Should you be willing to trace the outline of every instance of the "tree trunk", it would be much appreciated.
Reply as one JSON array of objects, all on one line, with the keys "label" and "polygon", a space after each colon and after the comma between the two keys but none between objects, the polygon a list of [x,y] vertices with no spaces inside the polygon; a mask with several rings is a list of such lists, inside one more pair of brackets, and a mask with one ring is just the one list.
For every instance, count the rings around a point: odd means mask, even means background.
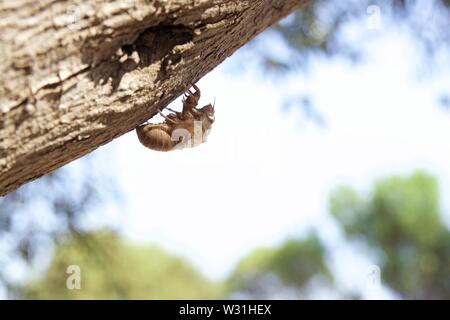
[{"label": "tree trunk", "polygon": [[116,0],[110,2],[94,0],[77,1],[31,0],[0,1],[0,195],[4,195],[20,186],[94,150],[98,147],[127,132],[151,117],[182,93],[184,84],[194,83],[261,31],[304,4],[307,0]]}]

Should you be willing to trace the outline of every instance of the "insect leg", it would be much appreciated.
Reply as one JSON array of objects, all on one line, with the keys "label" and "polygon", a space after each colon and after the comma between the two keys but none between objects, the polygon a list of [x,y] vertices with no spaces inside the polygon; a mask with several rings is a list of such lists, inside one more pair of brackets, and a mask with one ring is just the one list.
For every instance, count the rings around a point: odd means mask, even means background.
[{"label": "insect leg", "polygon": [[196,95],[200,96],[200,92],[201,93],[199,88],[195,84],[191,84],[192,86],[195,90],[195,95]]},{"label": "insect leg", "polygon": [[190,114],[191,113],[195,116],[200,116],[201,114],[201,112],[197,109],[195,107],[189,110]]},{"label": "insect leg", "polygon": [[200,97],[200,90],[195,84],[191,84],[191,85],[194,89],[196,91],[192,92],[191,93],[189,86],[185,91],[185,96],[187,97],[189,96],[197,98]]},{"label": "insect leg", "polygon": [[167,118],[159,109],[158,111],[159,115],[163,117],[164,119],[168,119]]},{"label": "insect leg", "polygon": [[157,112],[165,119],[165,121],[169,123],[169,122],[174,124],[178,122],[173,119],[169,118],[166,116],[160,111]]},{"label": "insect leg", "polygon": [[180,113],[179,112],[167,107],[166,108],[167,110],[176,114]]}]

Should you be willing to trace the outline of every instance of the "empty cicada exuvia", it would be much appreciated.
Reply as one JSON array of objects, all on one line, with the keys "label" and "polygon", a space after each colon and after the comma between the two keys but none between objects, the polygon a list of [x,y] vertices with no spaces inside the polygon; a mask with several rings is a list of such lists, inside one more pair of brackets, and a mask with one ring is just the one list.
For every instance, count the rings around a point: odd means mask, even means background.
[{"label": "empty cicada exuvia", "polygon": [[187,89],[183,98],[183,110],[179,112],[167,108],[171,113],[166,116],[159,112],[161,116],[165,119],[163,123],[154,124],[148,123],[140,125],[136,129],[139,140],[143,145],[153,150],[160,151],[168,151],[196,146],[204,142],[209,132],[214,121],[214,115],[215,111],[213,105],[209,104],[201,108],[196,108],[200,97],[200,90],[195,84],[191,86],[195,89],[194,93]]}]

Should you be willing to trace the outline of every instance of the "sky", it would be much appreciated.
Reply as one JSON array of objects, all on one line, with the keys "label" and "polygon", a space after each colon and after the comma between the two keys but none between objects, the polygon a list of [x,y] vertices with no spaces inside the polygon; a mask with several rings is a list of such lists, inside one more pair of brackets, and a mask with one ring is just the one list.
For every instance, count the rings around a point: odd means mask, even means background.
[{"label": "sky", "polygon": [[[447,65],[441,65],[432,76],[423,72],[423,62],[414,43],[405,33],[384,23],[373,28],[372,19],[349,26],[345,35],[350,41],[356,41],[366,56],[362,63],[355,65],[344,59],[312,58],[307,73],[295,72],[283,77],[265,76],[248,51],[239,50],[197,83],[202,93],[200,106],[216,101],[216,120],[206,143],[192,149],[162,153],[147,149],[139,143],[135,132],[130,132],[93,152],[94,164],[106,169],[118,186],[121,195],[98,208],[88,217],[89,226],[116,225],[129,241],[146,244],[155,244],[186,259],[210,279],[223,279],[232,271],[238,261],[256,248],[278,245],[290,238],[303,238],[312,228],[319,233],[330,252],[328,259],[340,288],[359,291],[367,298],[399,298],[385,287],[370,285],[371,275],[379,272],[382,285],[383,271],[376,264],[376,260],[365,248],[349,244],[329,213],[328,200],[332,191],[343,184],[368,194],[375,180],[396,174],[407,175],[418,169],[426,170],[437,178],[440,184],[441,205],[445,220],[450,226],[450,111],[438,106],[439,94],[447,91],[450,78]],[[311,96],[312,104],[324,120],[324,127],[305,118],[300,108],[283,108],[287,98],[305,95]],[[269,34],[262,46],[278,57],[288,57],[289,53],[279,40]],[[12,263],[10,274],[20,278],[26,273],[25,267]],[[337,298],[336,293],[318,290],[314,298]],[[73,170],[71,178],[79,174],[81,159],[68,165]],[[169,107],[180,110],[182,102],[178,99]],[[0,298],[6,297],[5,289],[0,287]],[[43,210],[34,210],[41,217]]]},{"label": "sky", "polygon": [[[414,44],[404,35],[392,31],[363,44],[367,55],[366,62],[355,66],[344,60],[314,60],[308,74],[295,73],[283,78],[262,77],[255,64],[237,71],[236,65],[246,56],[238,52],[198,82],[202,93],[201,106],[216,100],[216,121],[206,143],[192,149],[162,153],[147,149],[140,144],[134,131],[95,151],[97,155],[108,163],[123,195],[120,209],[103,208],[96,219],[106,219],[119,225],[127,238],[135,242],[156,244],[189,260],[204,274],[214,279],[224,278],[242,257],[261,246],[274,246],[291,237],[300,238],[312,227],[316,228],[332,250],[331,263],[343,287],[365,289],[368,270],[375,268],[373,259],[360,249],[344,245],[343,237],[328,213],[328,198],[333,189],[342,185],[348,185],[368,193],[374,180],[395,174],[409,174],[418,169],[427,170],[438,178],[441,188],[441,205],[445,213],[449,213],[450,171],[449,137],[450,133],[450,113],[439,107],[437,101],[438,94],[447,88],[450,78],[440,73],[432,78],[417,73],[418,56],[414,54]],[[298,108],[282,109],[286,96],[308,94],[326,122],[323,127],[305,119]],[[382,287],[376,292],[366,292],[368,297],[396,297]],[[178,100],[169,107],[180,108],[182,103]]]},{"label": "sky", "polygon": [[[409,174],[418,169],[424,169],[437,177],[441,187],[441,205],[449,223],[450,196],[450,165],[449,156],[450,114],[438,106],[438,94],[448,89],[449,77],[440,72],[433,78],[416,72],[419,59],[414,45],[405,34],[381,31],[377,37],[369,37],[361,44],[366,54],[365,62],[355,65],[340,59],[314,59],[308,74],[297,72],[281,78],[264,76],[256,64],[250,62],[247,68],[235,67],[249,56],[240,50],[198,82],[202,95],[200,106],[216,101],[216,120],[206,143],[192,149],[162,153],[147,149],[139,143],[135,132],[128,133],[94,152],[96,162],[110,169],[121,193],[121,197],[98,209],[89,222],[94,225],[115,224],[131,242],[158,244],[170,252],[185,257],[204,274],[213,279],[225,278],[240,259],[256,248],[280,244],[287,239],[304,237],[311,228],[317,230],[331,251],[329,261],[341,287],[361,290],[369,298],[397,296],[385,288],[367,288],[368,273],[376,269],[375,260],[367,254],[362,256],[344,242],[344,236],[328,214],[328,197],[337,186],[347,185],[368,193],[374,180],[395,174]],[[325,127],[304,118],[300,108],[283,108],[286,98],[304,94],[310,95],[314,106],[325,120]],[[180,109],[182,103],[179,99],[169,106]],[[285,51],[275,43],[274,50]],[[77,167],[77,160],[68,166]]]}]

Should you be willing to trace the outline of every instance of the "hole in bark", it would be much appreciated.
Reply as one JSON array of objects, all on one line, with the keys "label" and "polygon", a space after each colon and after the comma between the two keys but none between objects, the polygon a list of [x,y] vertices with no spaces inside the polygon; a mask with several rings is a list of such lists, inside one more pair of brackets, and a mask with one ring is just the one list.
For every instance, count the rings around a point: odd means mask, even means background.
[{"label": "hole in bark", "polygon": [[133,53],[134,49],[134,46],[129,44],[126,44],[121,47],[123,53],[124,53],[129,56]]}]

